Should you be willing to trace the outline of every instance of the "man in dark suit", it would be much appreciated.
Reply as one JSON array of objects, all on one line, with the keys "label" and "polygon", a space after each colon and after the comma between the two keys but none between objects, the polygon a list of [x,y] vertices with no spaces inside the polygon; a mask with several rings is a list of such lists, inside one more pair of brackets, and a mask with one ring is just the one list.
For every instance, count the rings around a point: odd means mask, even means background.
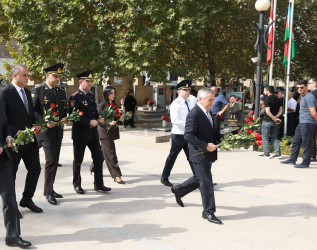
[{"label": "man in dark suit", "polygon": [[8,147],[12,147],[12,139],[10,131],[7,122],[5,113],[3,107],[2,103],[0,103],[0,195],[2,196],[3,204],[3,214],[5,223],[6,231],[6,237],[5,241],[6,245],[11,246],[27,247],[31,246],[31,243],[23,240],[20,236],[20,227],[18,211],[16,202],[16,198],[15,191],[10,162],[11,156],[7,148],[3,150],[3,146],[7,143]]},{"label": "man in dark suit", "polygon": [[72,113],[73,109],[82,111],[85,115],[80,117],[80,121],[73,123],[72,130],[73,148],[74,152],[73,171],[73,183],[75,191],[79,194],[84,194],[84,190],[81,186],[81,178],[80,171],[86,146],[90,149],[93,160],[94,168],[94,189],[101,191],[110,191],[112,188],[105,187],[103,181],[103,169],[102,167],[103,161],[101,149],[99,141],[99,137],[96,125],[104,123],[104,118],[99,119],[95,97],[90,91],[93,79],[92,75],[93,71],[89,70],[76,75],[78,77],[80,86],[78,90],[74,93],[72,95],[69,100],[69,113]]},{"label": "man in dark suit", "polygon": [[217,160],[217,143],[221,140],[221,135],[216,125],[217,124],[213,119],[210,112],[212,106],[215,98],[214,92],[208,88],[203,88],[198,91],[198,103],[188,114],[186,118],[186,122],[184,138],[188,143],[189,149],[189,158],[193,165],[195,175],[179,185],[172,187],[172,191],[175,195],[177,203],[181,206],[184,206],[181,198],[199,187],[201,192],[203,207],[202,217],[210,222],[218,224],[223,224],[214,214],[216,210],[212,177],[211,170],[211,166],[213,162]]},{"label": "man in dark suit", "polygon": [[[16,135],[26,127],[31,128],[35,122],[35,118],[30,90],[26,88],[29,79],[27,67],[23,65],[15,65],[11,71],[12,83],[4,88],[0,90],[0,99],[3,103],[10,131],[11,131],[12,135]],[[18,153],[11,151],[12,158],[11,162],[14,182],[15,181],[17,169],[22,158],[27,170],[27,174],[23,196],[20,202],[20,206],[29,208],[32,212],[41,213],[42,209],[38,207],[33,203],[32,198],[34,195],[41,169],[39,157],[39,150],[36,140],[35,142],[19,146]],[[36,126],[37,131],[41,129],[41,126]]]},{"label": "man in dark suit", "polygon": [[[42,83],[39,87],[34,88],[32,91],[33,108],[37,119],[41,118],[44,114],[44,111],[52,108],[52,110],[58,113],[59,120],[64,123],[68,123],[63,118],[67,116],[67,100],[65,91],[58,87],[57,86],[59,83],[64,64],[59,63],[43,69],[46,73],[46,81]],[[57,122],[46,123],[47,129],[37,135],[37,139],[43,147],[45,154],[46,161],[45,168],[44,194],[48,202],[53,205],[57,204],[56,198],[62,198],[64,197],[54,191],[53,186],[55,179],[63,136],[63,127],[57,124]]]}]

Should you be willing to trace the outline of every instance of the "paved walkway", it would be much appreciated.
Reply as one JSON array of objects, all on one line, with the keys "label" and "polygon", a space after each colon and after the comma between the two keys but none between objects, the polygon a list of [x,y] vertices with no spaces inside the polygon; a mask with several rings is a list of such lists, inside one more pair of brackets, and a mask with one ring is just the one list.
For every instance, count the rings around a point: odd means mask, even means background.
[{"label": "paved walkway", "polygon": [[[116,142],[118,156],[126,185],[120,185],[112,181],[104,164],[104,184],[113,188],[111,192],[105,194],[93,191],[93,177],[89,174],[90,154],[87,149],[82,169],[83,187],[86,191],[86,195],[79,195],[74,192],[72,185],[72,142],[69,131],[65,132],[61,156],[62,167],[58,169],[54,190],[64,195],[64,199],[58,199],[59,204],[55,206],[49,205],[43,195],[43,170],[34,199],[36,204],[44,209],[44,214],[35,214],[24,208],[20,208],[23,217],[21,221],[22,237],[33,243],[33,249],[55,250],[88,249],[204,249],[316,249],[317,245],[316,229],[317,225],[317,163],[313,163],[309,169],[296,169],[291,166],[279,164],[279,160],[260,159],[257,152],[245,151],[219,152],[218,160],[213,166],[214,181],[218,183],[216,193],[217,215],[225,225],[212,224],[201,218],[202,207],[200,193],[196,191],[183,198],[184,208],[178,206],[169,188],[160,184],[160,175],[170,147],[170,143],[154,143],[152,130],[123,130],[121,134],[121,139]],[[190,168],[183,153],[180,153],[170,179],[172,183],[180,183],[190,176]],[[17,176],[17,195],[20,200],[26,172],[22,163]],[[0,227],[0,249],[8,249],[4,244],[4,228],[3,223]],[[44,166],[44,155],[41,149],[41,162]]]}]

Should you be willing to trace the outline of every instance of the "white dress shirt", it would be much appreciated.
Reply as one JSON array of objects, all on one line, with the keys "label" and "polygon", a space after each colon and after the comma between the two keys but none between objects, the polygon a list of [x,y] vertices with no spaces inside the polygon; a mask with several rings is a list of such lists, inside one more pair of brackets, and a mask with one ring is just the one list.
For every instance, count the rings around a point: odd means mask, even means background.
[{"label": "white dress shirt", "polygon": [[172,126],[171,134],[177,134],[184,135],[185,127],[186,117],[188,113],[188,108],[190,109],[190,110],[196,105],[197,101],[196,97],[195,97],[191,95],[187,98],[188,107],[187,109],[187,106],[184,99],[180,96],[177,97],[172,103],[170,107],[170,115]]},{"label": "white dress shirt", "polygon": [[288,109],[292,109],[295,111],[288,111],[288,113],[291,113],[296,111],[297,103],[295,99],[293,98],[292,98],[288,100]]},{"label": "white dress shirt", "polygon": [[198,103],[197,104],[202,110],[206,116],[207,118],[210,122],[212,127],[213,127],[213,122],[210,112],[210,110],[207,111],[205,108]]},{"label": "white dress shirt", "polygon": [[[24,88],[22,88],[21,88],[12,82],[13,85],[16,89],[23,103],[24,103],[24,100],[22,94],[21,89],[23,89],[24,93],[25,92]],[[27,98],[26,99],[28,102]]]}]

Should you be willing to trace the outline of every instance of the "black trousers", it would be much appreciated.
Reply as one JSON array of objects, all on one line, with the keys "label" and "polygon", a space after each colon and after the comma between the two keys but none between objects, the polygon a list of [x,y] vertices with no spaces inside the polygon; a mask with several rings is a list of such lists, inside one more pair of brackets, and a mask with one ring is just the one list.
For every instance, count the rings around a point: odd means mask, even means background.
[{"label": "black trousers", "polygon": [[316,125],[315,124],[305,123],[299,123],[297,127],[296,126],[295,134],[293,138],[292,148],[292,152],[290,158],[290,160],[296,162],[297,159],[299,154],[300,148],[302,146],[304,152],[303,155],[303,160],[302,164],[309,166],[310,165],[312,150],[313,138],[315,134],[316,129]]},{"label": "black trousers", "polygon": [[39,150],[38,146],[36,142],[35,142],[21,146],[19,146],[18,151],[18,153],[12,151],[12,161],[11,161],[13,177],[14,183],[16,178],[16,173],[21,160],[22,159],[24,163],[27,170],[27,174],[25,184],[23,195],[24,198],[31,199],[34,195],[41,170],[40,162],[39,157]]},{"label": "black trousers", "polygon": [[164,168],[161,176],[161,180],[168,180],[169,177],[177,157],[181,150],[185,150],[184,151],[188,160],[193,173],[194,173],[194,170],[192,165],[190,161],[189,162],[188,142],[184,140],[184,135],[176,134],[171,134],[171,139],[172,139],[170,152],[166,160]]},{"label": "black trousers", "polygon": [[81,176],[80,174],[81,166],[84,156],[86,146],[88,146],[89,150],[91,151],[91,155],[93,160],[94,168],[94,184],[96,187],[100,187],[104,185],[103,180],[103,176],[102,161],[103,163],[101,148],[99,142],[99,140],[83,141],[73,140],[74,159],[73,164],[73,183],[74,187],[79,186],[81,186]]},{"label": "black trousers", "polygon": [[214,194],[213,183],[211,171],[211,163],[192,163],[196,174],[181,184],[174,187],[175,191],[182,197],[195,190],[199,187],[200,189],[202,199],[203,209],[203,213],[207,215],[214,214],[216,210]]},{"label": "black trousers", "polygon": [[14,184],[12,174],[11,166],[9,160],[4,152],[0,156],[0,193],[2,198],[3,204],[3,213],[4,221],[6,229],[6,237],[16,237],[20,235],[20,225],[17,206],[16,199]]},{"label": "black trousers", "polygon": [[46,165],[45,163],[44,190],[44,195],[53,195],[53,191],[54,191],[53,187],[55,179],[58,166],[58,164],[60,152],[62,140],[60,140],[62,139],[54,141],[48,140],[41,141],[45,155]]}]

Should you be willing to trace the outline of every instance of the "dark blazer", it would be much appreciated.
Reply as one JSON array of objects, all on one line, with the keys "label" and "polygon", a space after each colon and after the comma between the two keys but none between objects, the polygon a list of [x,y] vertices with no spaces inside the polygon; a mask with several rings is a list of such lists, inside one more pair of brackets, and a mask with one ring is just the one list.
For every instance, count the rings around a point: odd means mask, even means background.
[{"label": "dark blazer", "polygon": [[[3,105],[0,101],[0,147],[4,147],[2,146],[6,145],[6,138],[7,136],[11,136],[10,130],[8,124],[7,125],[7,120],[6,115],[4,111]],[[11,158],[11,156],[8,151],[7,153],[7,147],[2,154],[2,155],[5,154],[7,155],[10,160]],[[0,169],[2,166],[2,164],[0,164]],[[0,159],[2,157],[4,157],[0,155]]]},{"label": "dark blazer", "polygon": [[14,137],[19,130],[24,130],[26,127],[31,128],[35,123],[35,117],[34,113],[32,100],[31,96],[31,92],[26,88],[24,88],[28,103],[29,109],[29,114],[27,111],[22,100],[19,95],[19,94],[15,88],[12,83],[5,87],[0,90],[0,99],[3,103],[5,112],[7,116],[7,121],[11,132]]},{"label": "dark blazer", "polygon": [[[115,140],[120,138],[119,134],[119,130],[118,126],[112,126],[108,132],[106,128],[110,125],[105,122],[103,123],[98,125],[98,131],[100,139],[101,140]],[[98,105],[98,111],[99,113],[107,107],[107,104],[103,101],[99,104]]]},{"label": "dark blazer", "polygon": [[[53,102],[56,106],[53,110],[58,112],[60,120],[67,116],[67,102],[66,95],[65,91],[60,88],[56,87],[56,97],[53,93],[49,87],[44,81],[40,86],[35,88],[31,91],[33,103],[33,106],[36,118],[37,119],[41,118],[44,114],[44,110],[48,110]],[[63,127],[59,126],[55,126],[44,131],[38,134],[37,137],[40,140],[61,140],[63,137]]]},{"label": "dark blazer", "polygon": [[[207,117],[202,110],[197,104],[188,114],[186,118],[186,122],[184,138],[188,143],[189,151],[189,158],[191,162],[198,163],[211,163],[217,160],[217,150],[210,152],[206,152],[205,153],[208,143],[218,144],[222,136],[221,135],[218,128],[216,127],[216,123],[213,118],[213,125],[212,127]],[[201,152],[205,152],[204,154],[197,154]]]},{"label": "dark blazer", "polygon": [[99,138],[98,134],[97,127],[90,128],[90,121],[98,119],[99,115],[98,110],[97,112],[97,107],[94,94],[89,92],[85,94],[79,89],[74,93],[73,93],[69,100],[69,113],[71,114],[75,106],[75,110],[79,110],[83,112],[84,116],[80,117],[80,122],[74,122],[72,128],[72,139],[74,140],[83,141],[98,140]]}]

